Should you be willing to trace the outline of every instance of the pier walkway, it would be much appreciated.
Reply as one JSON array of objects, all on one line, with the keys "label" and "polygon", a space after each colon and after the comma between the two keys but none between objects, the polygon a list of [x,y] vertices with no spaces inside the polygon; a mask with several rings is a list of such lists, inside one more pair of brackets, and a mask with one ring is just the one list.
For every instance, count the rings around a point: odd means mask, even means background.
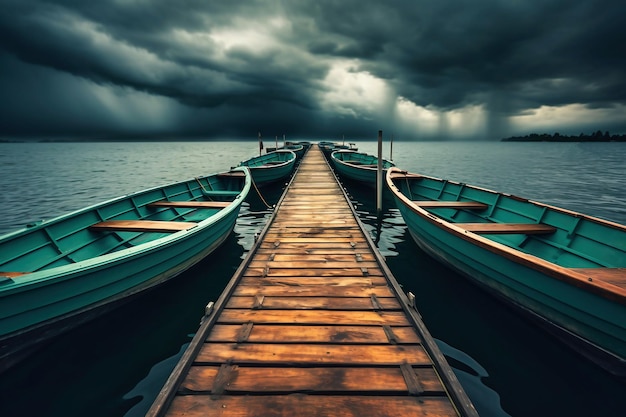
[{"label": "pier walkway", "polygon": [[344,193],[318,147],[314,144],[304,157],[274,215],[220,297],[204,319],[198,332],[149,411],[148,416],[446,416],[477,416],[476,411],[426,329],[362,227]]}]

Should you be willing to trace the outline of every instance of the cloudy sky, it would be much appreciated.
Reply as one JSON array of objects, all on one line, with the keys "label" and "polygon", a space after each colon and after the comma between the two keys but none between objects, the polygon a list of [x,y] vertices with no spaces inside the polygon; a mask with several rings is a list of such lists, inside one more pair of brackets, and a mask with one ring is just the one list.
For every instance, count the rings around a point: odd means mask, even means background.
[{"label": "cloudy sky", "polygon": [[498,139],[516,134],[545,133],[579,134],[599,130],[626,134],[626,2],[615,0],[231,0],[0,0],[0,136],[89,136],[144,135],[255,138],[259,130],[266,139],[285,134],[288,138],[328,139],[339,138],[375,138],[379,129],[400,139]]}]

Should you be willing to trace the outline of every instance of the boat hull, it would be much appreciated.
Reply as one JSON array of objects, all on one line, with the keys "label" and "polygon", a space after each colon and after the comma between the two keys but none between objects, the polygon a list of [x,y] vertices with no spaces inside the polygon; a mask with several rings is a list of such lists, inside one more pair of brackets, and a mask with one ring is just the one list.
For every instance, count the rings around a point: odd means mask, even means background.
[{"label": "boat hull", "polygon": [[257,186],[265,186],[287,178],[293,172],[297,158],[296,154],[293,151],[280,149],[275,151],[251,158],[240,163],[239,166],[245,166],[249,168],[254,182]]},{"label": "boat hull", "polygon": [[412,237],[420,248],[436,259],[448,265],[494,295],[528,315],[572,346],[578,351],[610,372],[621,377],[626,376],[626,307],[620,294],[614,296],[571,280],[568,276],[570,269],[550,265],[500,243],[493,243],[483,237],[451,227],[438,217],[409,203],[388,175],[386,180],[393,194],[394,199]]},{"label": "boat hull", "polygon": [[[370,187],[376,188],[378,168],[377,170],[378,157],[364,153],[349,151],[335,151],[331,153],[331,160],[336,172],[346,178]],[[395,165],[391,161],[383,160],[382,162],[383,178],[386,174],[386,170]]]},{"label": "boat hull", "polygon": [[[0,371],[7,369],[46,341],[90,320],[146,291],[175,277],[195,264],[212,252],[224,242],[232,231],[238,216],[241,204],[250,189],[251,180],[246,172],[245,184],[231,203],[193,228],[173,233],[164,233],[161,237],[136,246],[65,266],[41,271],[15,278],[13,283],[3,283],[0,289],[0,365]],[[95,210],[106,211],[107,203]],[[72,222],[71,217],[64,222]]]}]

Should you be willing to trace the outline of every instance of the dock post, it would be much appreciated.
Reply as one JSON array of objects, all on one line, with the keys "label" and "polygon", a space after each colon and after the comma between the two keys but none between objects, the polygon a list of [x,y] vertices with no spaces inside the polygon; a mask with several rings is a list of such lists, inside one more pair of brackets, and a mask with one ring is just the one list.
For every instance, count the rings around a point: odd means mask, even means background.
[{"label": "dock post", "polygon": [[378,130],[378,153],[377,158],[378,156],[377,163],[377,183],[376,187],[377,193],[377,201],[376,205],[377,209],[377,213],[379,216],[382,211],[382,190],[383,182],[382,173],[383,175],[382,168],[382,163],[383,159],[382,152],[382,130]]}]

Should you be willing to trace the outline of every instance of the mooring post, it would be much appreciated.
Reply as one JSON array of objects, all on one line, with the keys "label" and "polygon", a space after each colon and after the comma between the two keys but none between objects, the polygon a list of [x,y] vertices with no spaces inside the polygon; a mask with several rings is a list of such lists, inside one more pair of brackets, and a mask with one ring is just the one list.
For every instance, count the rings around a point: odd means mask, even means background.
[{"label": "mooring post", "polygon": [[382,163],[383,159],[382,152],[382,130],[378,130],[378,147],[377,170],[377,205],[376,203],[377,209],[377,214],[380,214],[382,210],[382,195],[383,177],[382,179],[383,173],[382,168],[383,164]]}]

